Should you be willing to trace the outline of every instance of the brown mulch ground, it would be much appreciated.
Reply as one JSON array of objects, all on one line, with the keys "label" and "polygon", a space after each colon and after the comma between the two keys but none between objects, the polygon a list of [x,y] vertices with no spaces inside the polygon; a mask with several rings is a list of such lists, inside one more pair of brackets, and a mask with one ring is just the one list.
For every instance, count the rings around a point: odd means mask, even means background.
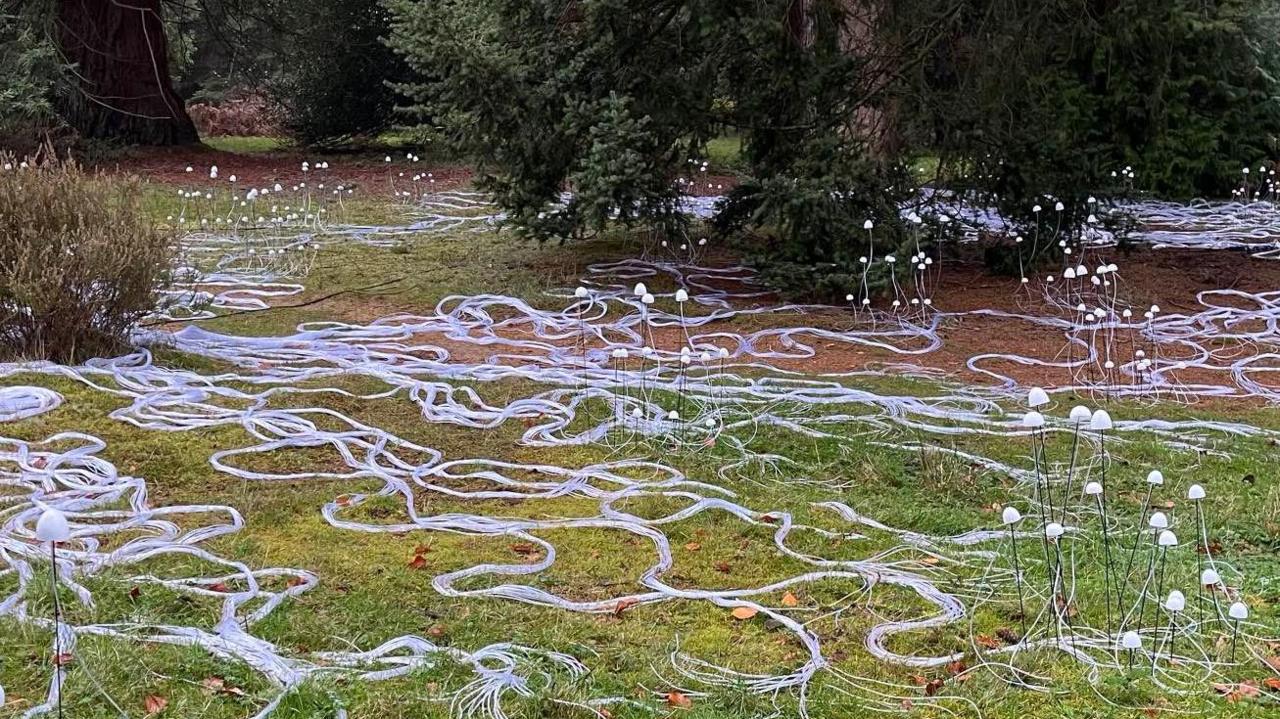
[{"label": "brown mulch ground", "polygon": [[[137,152],[103,167],[108,170],[132,173],[157,182],[199,186],[223,183],[234,173],[241,186],[265,186],[276,182],[291,184],[303,181],[356,185],[373,194],[389,192],[391,172],[432,173],[439,189],[450,189],[466,185],[474,174],[466,166],[409,162],[396,154],[390,172],[381,155],[326,156],[330,169],[301,173],[301,161],[322,159],[291,151],[250,155],[221,152],[210,148],[174,148]],[[811,359],[775,361],[779,367],[814,373],[846,372],[891,363],[908,363],[942,371],[960,381],[989,385],[993,379],[966,367],[974,355],[1014,353],[1045,360],[1065,358],[1065,341],[1061,333],[1029,322],[982,316],[968,316],[949,320],[942,328],[943,347],[931,353],[911,356],[812,338],[818,356]],[[1165,313],[1193,313],[1201,310],[1195,295],[1203,290],[1232,289],[1254,292],[1280,289],[1280,261],[1257,260],[1237,251],[1151,249],[1140,247],[1127,253],[1115,250],[1107,257],[1092,256],[1089,263],[1114,262],[1120,267],[1121,297],[1136,310],[1158,303]],[[948,312],[993,309],[1037,315],[1055,312],[1039,298],[1021,290],[1016,278],[991,276],[977,259],[977,248],[969,248],[966,257],[945,259],[945,268],[933,295],[935,308]],[[840,330],[853,328],[858,320],[847,308],[832,308],[805,313],[753,315],[698,329],[700,333],[720,331],[746,332],[766,327],[809,326]],[[429,308],[401,306],[393,299],[373,304],[341,297],[325,301],[341,320],[367,321],[396,312],[422,312]],[[981,366],[1027,385],[1056,386],[1071,381],[1063,370],[989,360]],[[495,349],[429,338],[449,348],[457,357],[475,361],[494,353]],[[1181,382],[1231,383],[1225,372],[1186,371],[1177,376]],[[717,194],[714,184],[732,186],[732,177],[701,175],[698,184],[704,194]],[[679,333],[660,332],[659,344],[680,347]],[[1129,338],[1121,335],[1116,344],[1122,352],[1116,363],[1130,359]],[[1217,347],[1225,355],[1257,351],[1246,346]],[[219,168],[219,180],[210,180],[207,168],[215,163]],[[763,302],[777,304],[775,297]]]},{"label": "brown mulch ground", "polygon": [[[424,160],[416,163],[407,160],[403,151],[390,152],[393,162],[385,163],[386,153],[380,151],[333,155],[320,155],[291,150],[249,154],[225,152],[204,145],[191,147],[134,149],[126,156],[95,164],[96,169],[140,176],[144,180],[193,188],[226,187],[231,175],[236,175],[239,187],[269,187],[276,183],[289,186],[305,181],[359,188],[362,194],[377,196],[392,193],[392,179],[405,191],[413,175],[430,173],[438,190],[458,189],[471,182],[475,172],[468,166]],[[735,183],[734,177],[701,173],[691,195],[712,196],[721,194]],[[329,162],[329,169],[302,172],[301,165],[305,160],[310,163]],[[208,176],[212,165],[218,166],[219,176],[215,181]]]},{"label": "brown mulch ground", "polygon": [[[815,348],[815,358],[769,361],[776,367],[813,374],[840,373],[904,363],[941,371],[954,380],[981,385],[995,384],[995,380],[968,367],[969,358],[984,354],[1018,354],[1043,360],[1066,359],[1063,333],[1026,321],[977,315],[947,319],[940,331],[944,345],[931,353],[910,356],[809,336],[795,338]],[[1193,313],[1203,309],[1195,303],[1196,292],[1229,287],[1254,292],[1280,288],[1280,262],[1253,259],[1235,252],[1178,250],[1140,250],[1130,256],[1113,258],[1121,269],[1121,294],[1138,308],[1160,303],[1163,313]],[[1020,290],[1016,279],[989,275],[978,262],[950,260],[934,296],[935,308],[948,312],[993,309],[1036,315],[1056,312],[1039,298]],[[868,326],[848,309],[834,307],[798,313],[748,315],[690,330],[696,334],[720,331],[746,333],[770,327],[815,327],[840,331]],[[1051,388],[1072,382],[1064,370],[990,359],[981,361],[982,368],[1013,378],[1019,385]],[[478,362],[512,350],[495,345],[481,346],[432,335],[420,339],[446,348],[459,361]],[[381,303],[373,313],[365,304],[336,300],[333,308],[344,320],[369,321],[399,311],[410,312],[428,309]],[[1175,375],[1183,383],[1232,384],[1228,373],[1186,369]],[[656,346],[673,351],[686,344],[679,328],[661,328],[654,331]],[[1131,359],[1133,350],[1143,346],[1141,339],[1121,332],[1115,342],[1117,364]],[[1218,345],[1223,357],[1258,351],[1241,345]],[[512,339],[536,339],[514,328],[502,335]],[[775,339],[757,347],[787,350]],[[1164,359],[1175,358],[1173,347],[1161,349]],[[778,304],[777,298],[762,298],[762,305]],[[503,364],[519,364],[516,360],[503,359]],[[691,314],[702,312],[691,305]],[[572,339],[559,344],[573,345]]]}]

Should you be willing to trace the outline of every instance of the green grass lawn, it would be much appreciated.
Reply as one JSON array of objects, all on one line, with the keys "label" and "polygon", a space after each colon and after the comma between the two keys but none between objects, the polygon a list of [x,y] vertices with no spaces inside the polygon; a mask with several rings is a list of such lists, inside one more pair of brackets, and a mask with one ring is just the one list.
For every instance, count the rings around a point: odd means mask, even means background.
[{"label": "green grass lawn", "polygon": [[[317,573],[319,586],[286,604],[253,629],[255,635],[297,654],[374,645],[407,633],[467,651],[504,641],[573,654],[592,670],[584,679],[560,681],[504,704],[513,717],[584,717],[592,714],[570,702],[606,697],[633,699],[607,708],[612,717],[675,716],[712,719],[795,715],[799,704],[795,691],[764,697],[737,687],[706,688],[676,677],[667,658],[675,650],[743,671],[784,674],[802,665],[806,654],[791,633],[760,616],[743,620],[708,602],[681,600],[636,607],[614,614],[589,615],[495,599],[444,598],[430,587],[433,575],[484,563],[529,561],[509,537],[443,533],[363,534],[330,527],[319,509],[339,495],[379,488],[372,480],[245,481],[216,472],[208,460],[215,451],[252,442],[239,427],[175,433],[142,430],[106,417],[122,400],[72,381],[26,372],[0,382],[48,386],[66,395],[65,405],[45,415],[0,427],[0,435],[34,441],[65,430],[92,433],[108,443],[103,455],[126,473],[147,479],[152,505],[227,503],[244,513],[245,530],[208,543],[209,551],[254,567],[297,567]],[[860,559],[899,544],[896,535],[851,526],[816,503],[835,500],[893,527],[943,536],[999,526],[999,506],[1022,499],[1012,480],[946,454],[886,449],[884,441],[915,441],[849,423],[841,440],[808,438],[776,427],[749,433],[749,447],[793,460],[776,471],[752,465],[721,478],[716,470],[738,457],[725,443],[692,451],[653,441],[630,445],[624,456],[662,462],[735,493],[738,502],[835,533],[865,531],[863,540],[798,531],[787,544],[798,551],[831,559]],[[1194,711],[1225,717],[1274,717],[1275,706],[1254,699],[1226,702],[1211,690],[1175,697],[1152,685],[1148,671],[1106,672],[1094,683],[1086,666],[1043,651],[1021,658],[1019,665],[1046,678],[1054,692],[1012,688],[999,670],[915,669],[877,662],[865,649],[866,632],[885,617],[917,617],[930,609],[909,590],[884,585],[865,595],[860,582],[827,580],[798,585],[767,603],[783,606],[821,638],[825,655],[840,672],[866,680],[856,689],[821,671],[807,693],[811,717],[865,716],[870,689],[921,699],[897,707],[913,716],[1119,717]],[[212,331],[262,336],[288,334],[302,321],[366,321],[397,312],[427,312],[448,294],[510,293],[547,308],[561,305],[544,291],[573,286],[591,261],[631,256],[636,249],[613,237],[582,246],[541,247],[493,232],[416,236],[388,249],[349,244],[322,251],[300,295],[283,299],[279,308],[203,322]],[[1274,479],[1275,446],[1267,439],[1217,438],[1224,456],[1171,449],[1155,437],[1129,436],[1113,445],[1113,512],[1136,512],[1148,468],[1161,467],[1170,481],[1167,500],[1196,480],[1210,489],[1209,532],[1221,545],[1219,558],[1241,570],[1255,618],[1275,626],[1280,592],[1280,486]],[[69,678],[67,717],[143,716],[150,696],[165,698],[164,717],[252,717],[274,694],[259,674],[196,649],[83,638]],[[620,457],[610,445],[547,449],[522,446],[519,422],[484,431],[427,423],[404,392],[379,400],[319,394],[281,396],[279,406],[322,405],[441,451],[445,459],[482,458],[575,467]],[[723,512],[706,512],[663,526],[676,560],[665,580],[683,587],[744,587],[780,580],[811,569],[775,550],[771,526],[745,523]],[[449,716],[448,693],[471,681],[471,668],[447,662],[394,681],[364,682],[337,675],[310,683],[286,697],[275,717],[332,717],[341,706],[354,718],[402,719]],[[576,529],[541,533],[560,553],[550,570],[515,580],[574,599],[602,599],[633,591],[638,576],[656,559],[652,545],[617,531]],[[76,621],[169,623],[209,628],[218,620],[216,604],[133,582],[137,573],[183,576],[210,572],[196,559],[169,559],[101,573],[85,581],[97,602],[84,608],[68,592],[62,597]],[[50,671],[49,632],[0,618],[0,683],[8,695],[0,716],[19,716],[46,692]],[[1016,602],[1007,596],[983,603],[972,619],[891,639],[890,646],[909,653],[980,652],[970,639],[1017,629]],[[424,515],[458,511],[504,516],[589,517],[599,511],[594,501],[573,496],[525,502],[471,502],[434,495],[417,507]],[[1232,419],[1280,430],[1275,411],[1230,405],[1113,404],[1113,416]],[[955,592],[977,591],[984,561],[937,565],[917,551],[901,559]],[[280,451],[249,459],[255,468],[287,473],[342,466],[332,450]],[[1028,466],[1029,444],[1000,438],[929,438],[938,445]],[[870,391],[928,396],[939,388],[933,381],[896,377],[850,381]],[[530,383],[505,382],[476,388],[493,404],[536,392]],[[360,505],[358,516],[394,522],[405,509],[389,500]],[[349,210],[353,221],[401,216],[403,209],[368,203]],[[159,361],[176,368],[212,371],[207,361],[162,351]],[[325,384],[362,393],[383,389],[368,377],[348,376]],[[706,694],[690,694],[688,708],[666,700],[667,678]],[[648,498],[626,508],[641,516],[659,516],[676,508]],[[1102,596],[1099,572],[1085,570],[1079,578],[1082,598]],[[1078,544],[1080,567],[1096,567],[1102,553],[1094,542]],[[1080,622],[1102,626],[1101,604],[1081,599]],[[1172,563],[1171,575],[1190,576],[1195,561],[1187,550]],[[1048,452],[1059,462],[1071,451],[1066,437],[1054,437]],[[48,616],[47,581],[27,611]],[[167,188],[155,188],[154,212],[170,214]],[[1007,545],[995,543],[995,564],[1008,564]],[[923,700],[925,687],[949,698],[935,705]],[[825,412],[861,414],[866,407],[824,407]],[[0,577],[0,597],[13,587],[13,577]],[[1034,557],[1040,545],[1027,540],[1022,551]],[[1073,401],[1061,397],[1054,409],[1063,414]],[[1265,676],[1252,666],[1239,679]],[[412,564],[421,544],[425,566]]]}]

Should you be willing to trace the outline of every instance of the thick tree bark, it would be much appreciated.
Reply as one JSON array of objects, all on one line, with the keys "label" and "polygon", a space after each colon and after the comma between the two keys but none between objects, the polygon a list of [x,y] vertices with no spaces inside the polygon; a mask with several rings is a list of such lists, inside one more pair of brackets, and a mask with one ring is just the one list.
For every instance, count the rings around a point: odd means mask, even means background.
[{"label": "thick tree bark", "polygon": [[61,115],[84,137],[114,139],[137,144],[168,145],[195,143],[199,138],[183,102],[173,91],[168,66],[167,46],[161,14],[161,0],[59,0],[57,14],[57,39],[66,59],[73,63],[77,92],[68,93],[60,102]]}]

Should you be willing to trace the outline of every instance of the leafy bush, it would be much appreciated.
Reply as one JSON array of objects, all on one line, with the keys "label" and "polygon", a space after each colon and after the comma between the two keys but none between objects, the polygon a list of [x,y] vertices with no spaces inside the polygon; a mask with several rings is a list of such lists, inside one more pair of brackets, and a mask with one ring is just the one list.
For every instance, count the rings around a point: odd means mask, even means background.
[{"label": "leafy bush", "polygon": [[895,21],[908,29],[914,20],[910,10],[920,5],[957,4],[952,31],[930,50],[930,60],[902,81],[911,87],[905,111],[910,141],[950,162],[983,165],[969,177],[1006,202],[1030,206],[1048,194],[1072,207],[1083,207],[1087,194],[1096,193],[1128,165],[1135,170],[1134,186],[1164,196],[1225,196],[1240,183],[1240,168],[1274,156],[1280,131],[1280,35],[1276,0],[1170,0],[1154,3],[1144,0],[1086,3],[1075,0],[907,0]]},{"label": "leafy bush", "polygon": [[318,3],[307,0],[284,0],[289,12],[289,32],[282,34],[274,77],[268,85],[272,96],[283,109],[285,130],[303,146],[329,146],[342,144],[354,138],[375,135],[391,126],[395,119],[396,93],[388,83],[403,80],[406,73],[403,61],[382,42],[389,29],[388,11],[373,0],[330,0]]},{"label": "leafy bush", "polygon": [[189,104],[188,112],[202,137],[235,136],[279,137],[282,133],[279,107],[262,93],[254,91],[242,91],[228,94],[217,102],[205,102]]},{"label": "leafy bush", "polygon": [[[387,0],[393,14],[391,42],[418,77],[401,88],[415,104],[408,109],[420,118],[441,124],[456,146],[478,163],[480,187],[491,192],[515,228],[540,239],[583,236],[617,223],[683,231],[683,219],[674,211],[681,190],[675,181],[706,142],[729,127],[741,133],[746,183],[723,209],[722,226],[766,230],[776,238],[773,248],[791,258],[819,259],[856,254],[845,245],[874,204],[878,221],[894,222],[887,200],[875,196],[887,181],[884,158],[873,158],[872,139],[858,120],[859,109],[877,105],[882,73],[875,55],[896,56],[896,41],[862,43],[849,4],[839,0],[735,2],[686,2],[611,0],[445,0],[428,3]],[[841,220],[857,218],[851,230]]]},{"label": "leafy bush", "polygon": [[24,167],[11,156],[0,158],[0,297],[0,352],[5,358],[46,359],[71,363],[125,346],[136,323],[158,307],[174,267],[175,247],[173,236],[154,227],[140,208],[140,183],[87,174],[70,161],[53,160]]},{"label": "leafy bush", "polygon": [[63,65],[56,50],[42,31],[35,11],[37,3],[19,14],[10,14],[4,7],[0,7],[0,147],[13,150],[30,149],[33,142],[57,124],[52,103],[53,93],[60,79]]}]

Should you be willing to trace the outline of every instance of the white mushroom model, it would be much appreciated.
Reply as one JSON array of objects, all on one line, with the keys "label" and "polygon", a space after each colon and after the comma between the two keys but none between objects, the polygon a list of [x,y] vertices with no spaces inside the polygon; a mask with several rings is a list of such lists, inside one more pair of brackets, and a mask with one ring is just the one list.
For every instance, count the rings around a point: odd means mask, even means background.
[{"label": "white mushroom model", "polygon": [[1141,649],[1142,641],[1140,636],[1135,630],[1125,631],[1121,638],[1121,644],[1124,649],[1131,650]]},{"label": "white mushroom model", "polygon": [[36,529],[37,540],[51,542],[60,542],[67,541],[70,537],[70,529],[65,515],[57,509],[46,508],[37,520]]},{"label": "white mushroom model", "polygon": [[1033,387],[1028,393],[1028,406],[1034,408],[1042,406],[1049,403],[1049,397],[1046,391],[1039,387]]}]

